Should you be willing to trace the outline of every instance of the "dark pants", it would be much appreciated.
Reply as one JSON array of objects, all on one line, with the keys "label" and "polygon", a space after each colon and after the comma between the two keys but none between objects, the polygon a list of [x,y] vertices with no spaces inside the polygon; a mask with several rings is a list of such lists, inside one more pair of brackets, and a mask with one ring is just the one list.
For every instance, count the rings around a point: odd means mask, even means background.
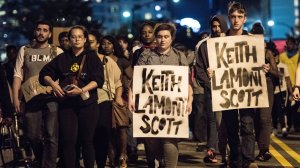
[{"label": "dark pants", "polygon": [[276,129],[278,129],[278,121],[281,127],[282,128],[286,127],[285,114],[286,116],[284,109],[285,111],[285,106],[286,92],[284,91],[285,92],[278,93],[274,95],[274,102],[272,112],[272,117],[273,127]]},{"label": "dark pants", "polygon": [[270,140],[270,136],[272,129],[272,125],[271,116],[274,99],[274,89],[273,84],[271,79],[267,78],[268,100],[269,98],[269,107],[265,108],[259,108],[256,110],[255,119],[255,135],[259,150],[262,151],[269,151]]},{"label": "dark pants", "polygon": [[82,145],[82,154],[84,162],[84,167],[89,168],[93,168],[95,159],[94,144],[94,135],[99,113],[96,102],[86,106],[65,106],[62,104],[60,104],[59,109],[59,116],[60,132],[62,144],[62,152],[63,168],[75,168],[76,162],[76,144],[78,143]]},{"label": "dark pants", "polygon": [[99,104],[98,105],[98,113],[99,113],[96,130],[95,135],[95,142],[94,140],[95,146],[96,157],[97,167],[100,168],[104,168],[106,163],[106,159],[108,154],[108,147],[112,132],[112,102],[110,101],[106,101]]},{"label": "dark pants", "polygon": [[[236,167],[238,163],[239,165],[239,160],[242,159],[242,162],[243,166],[249,164],[254,161],[255,157],[255,148],[254,125],[254,116],[255,114],[254,109],[240,109],[238,113],[238,110],[232,110],[224,111],[222,114],[222,119],[225,123],[227,128],[228,142],[230,149],[230,164],[234,164],[231,166]],[[241,143],[240,145],[239,133],[239,127],[240,129]],[[241,151],[242,157],[243,158],[239,158],[240,154]],[[239,120],[239,115],[240,117],[240,123]]]},{"label": "dark pants", "polygon": [[[36,160],[40,162],[42,168],[51,168],[56,167],[56,162],[58,147],[58,131],[57,102],[49,102],[40,104],[42,102],[31,102],[28,104],[26,104],[25,120],[26,124],[26,134],[31,144]],[[38,103],[40,106],[37,106]]]},{"label": "dark pants", "polygon": [[193,101],[193,111],[190,116],[191,126],[193,132],[196,139],[201,142],[206,142],[207,140],[207,118],[204,111],[205,111],[204,108],[205,107],[204,103],[204,94],[194,94]]}]

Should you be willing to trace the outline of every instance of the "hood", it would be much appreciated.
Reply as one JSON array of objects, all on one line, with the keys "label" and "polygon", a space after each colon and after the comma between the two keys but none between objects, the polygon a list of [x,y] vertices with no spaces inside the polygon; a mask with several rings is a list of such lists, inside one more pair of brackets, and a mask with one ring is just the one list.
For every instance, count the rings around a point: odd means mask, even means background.
[{"label": "hood", "polygon": [[228,29],[227,22],[224,16],[222,15],[216,15],[212,17],[210,21],[210,28],[212,24],[212,22],[216,20],[220,22],[221,28],[221,33],[226,33],[226,32]]}]

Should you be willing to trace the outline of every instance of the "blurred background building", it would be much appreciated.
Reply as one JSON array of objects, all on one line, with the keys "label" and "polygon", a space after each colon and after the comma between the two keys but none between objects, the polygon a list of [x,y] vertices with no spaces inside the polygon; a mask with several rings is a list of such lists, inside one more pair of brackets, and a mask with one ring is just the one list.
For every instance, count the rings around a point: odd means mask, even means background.
[{"label": "blurred background building", "polygon": [[[35,20],[45,19],[49,20],[57,27],[68,27],[77,24],[83,24],[89,29],[97,29],[104,35],[110,34],[113,35],[119,34],[126,35],[131,38],[137,35],[139,24],[145,20],[151,20],[157,22],[166,21],[176,23],[178,31],[177,32],[176,41],[186,44],[189,48],[193,48],[198,40],[199,33],[203,31],[209,31],[209,21],[210,17],[216,14],[220,14],[227,15],[227,5],[230,0],[0,0],[0,52],[3,53],[5,48],[8,44],[14,44],[19,46],[29,42],[32,38],[32,32]],[[248,19],[245,29],[250,29],[253,23],[260,22],[264,25],[266,32],[266,39],[283,40],[289,35],[299,37],[299,0],[254,0],[250,1],[246,0],[238,0],[245,5],[248,11]],[[0,61],[5,60],[5,54],[1,54]]]}]

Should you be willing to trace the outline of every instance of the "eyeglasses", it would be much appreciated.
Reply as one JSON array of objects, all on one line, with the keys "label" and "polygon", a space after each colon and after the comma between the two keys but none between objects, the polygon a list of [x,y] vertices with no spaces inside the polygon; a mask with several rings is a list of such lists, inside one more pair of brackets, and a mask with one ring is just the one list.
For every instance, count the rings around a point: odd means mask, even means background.
[{"label": "eyeglasses", "polygon": [[79,40],[83,40],[84,38],[84,36],[71,36],[70,39],[73,40],[77,40],[78,39]]}]

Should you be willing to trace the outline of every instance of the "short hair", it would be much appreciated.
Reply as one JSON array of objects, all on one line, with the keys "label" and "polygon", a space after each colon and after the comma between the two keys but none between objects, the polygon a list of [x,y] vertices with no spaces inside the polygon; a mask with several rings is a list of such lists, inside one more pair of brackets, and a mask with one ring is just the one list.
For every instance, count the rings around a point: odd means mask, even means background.
[{"label": "short hair", "polygon": [[145,26],[149,26],[153,28],[154,29],[156,24],[154,22],[150,21],[146,21],[142,23],[139,29],[139,34],[141,34],[143,29]]},{"label": "short hair", "polygon": [[102,38],[102,35],[99,31],[95,30],[91,30],[90,32],[89,30],[89,34],[93,35],[95,38],[97,42],[97,43],[101,43],[100,42]]},{"label": "short hair", "polygon": [[35,25],[35,29],[37,29],[38,25],[48,25],[50,33],[51,32],[52,32],[53,27],[50,21],[44,20],[39,20],[41,21],[37,21]]},{"label": "short hair", "polygon": [[58,38],[60,40],[65,37],[69,38],[68,37],[68,32],[66,31],[62,31],[64,32],[60,32]]},{"label": "short hair", "polygon": [[118,42],[114,37],[110,35],[107,35],[103,37],[100,43],[99,53],[104,54],[104,51],[102,47],[101,46],[104,40],[108,40],[109,42],[113,44],[114,54],[116,56],[119,58],[125,58],[124,53],[123,55],[123,50],[121,46]]},{"label": "short hair", "polygon": [[228,7],[228,15],[229,15],[236,11],[239,13],[244,14],[246,16],[247,16],[247,12],[245,7],[239,2],[231,1],[233,2],[229,2]]},{"label": "short hair", "polygon": [[288,36],[286,40],[287,43],[289,41],[296,45],[298,45],[298,43],[297,39],[292,36]]},{"label": "short hair", "polygon": [[85,48],[90,48],[90,44],[88,38],[88,32],[86,28],[84,26],[80,25],[76,25],[72,27],[71,27],[68,33],[68,37],[70,41],[71,39],[71,32],[75,29],[79,29],[83,31],[84,38],[86,38],[87,39],[84,45]]},{"label": "short hair", "polygon": [[176,33],[176,29],[175,25],[168,23],[160,23],[162,24],[158,24],[155,28],[154,33],[155,36],[157,36],[158,32],[163,30],[167,30],[171,32],[170,33],[172,37],[173,41],[175,38]]}]

